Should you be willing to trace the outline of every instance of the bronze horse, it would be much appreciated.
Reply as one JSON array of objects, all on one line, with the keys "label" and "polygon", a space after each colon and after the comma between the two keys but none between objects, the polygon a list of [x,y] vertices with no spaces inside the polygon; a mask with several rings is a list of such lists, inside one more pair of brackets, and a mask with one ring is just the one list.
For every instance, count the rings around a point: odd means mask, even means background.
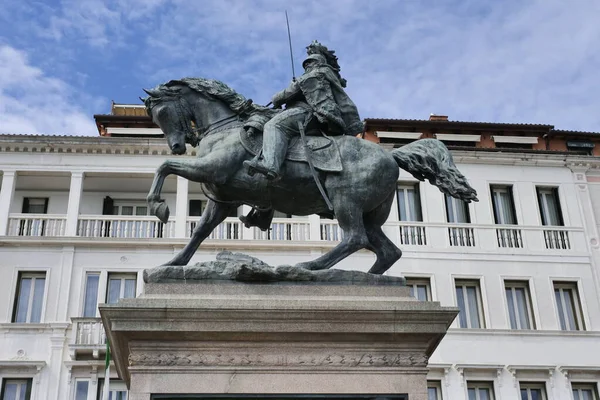
[{"label": "bronze horse", "polygon": [[443,192],[468,202],[477,201],[476,192],[454,165],[451,155],[439,140],[423,139],[388,152],[376,144],[353,136],[332,136],[339,149],[343,168],[341,172],[318,172],[318,176],[333,205],[332,214],[318,189],[307,163],[286,161],[280,181],[270,182],[260,174],[250,176],[242,163],[254,157],[242,145],[239,134],[242,122],[257,114],[268,115],[269,109],[255,105],[220,81],[198,78],[188,78],[169,82],[146,91],[149,96],[144,100],[148,113],[164,133],[172,153],[178,155],[186,153],[186,142],[197,147],[197,159],[166,160],[158,167],[147,199],[152,214],[165,223],[169,216],[168,208],[160,196],[164,180],[168,175],[173,174],[204,184],[210,199],[207,206],[188,243],[182,251],[164,265],[187,265],[199,246],[222,221],[241,204],[274,209],[288,214],[299,215],[317,214],[328,217],[336,216],[344,238],[336,247],[315,260],[301,263],[296,266],[312,270],[329,268],[358,250],[365,248],[376,254],[376,261],[368,272],[382,275],[401,257],[402,251],[382,232],[382,226],[387,220],[394,198],[400,166],[420,180],[427,179]]}]

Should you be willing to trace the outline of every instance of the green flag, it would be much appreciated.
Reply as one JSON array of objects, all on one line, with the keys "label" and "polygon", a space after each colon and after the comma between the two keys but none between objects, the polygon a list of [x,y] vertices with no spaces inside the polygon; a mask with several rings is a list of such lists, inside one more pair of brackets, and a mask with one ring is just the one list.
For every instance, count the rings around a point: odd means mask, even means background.
[{"label": "green flag", "polygon": [[108,370],[111,358],[110,351],[110,343],[107,337],[106,344],[106,349],[105,366],[105,370]]},{"label": "green flag", "polygon": [[110,396],[110,387],[109,389],[110,381],[110,362],[111,358],[110,351],[110,343],[108,337],[106,340],[106,345],[105,368],[105,377],[103,391],[103,400],[108,400]]}]

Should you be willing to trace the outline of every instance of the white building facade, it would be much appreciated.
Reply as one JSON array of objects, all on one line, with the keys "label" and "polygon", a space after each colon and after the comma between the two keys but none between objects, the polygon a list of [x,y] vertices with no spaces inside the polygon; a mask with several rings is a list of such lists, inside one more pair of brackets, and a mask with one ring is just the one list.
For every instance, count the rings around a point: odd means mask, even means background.
[{"label": "white building facade", "polygon": [[[478,192],[480,201],[468,205],[445,197],[438,189],[401,171],[395,205],[384,230],[405,254],[387,273],[406,277],[418,299],[459,307],[462,311],[430,360],[430,398],[440,400],[533,399],[597,399],[600,380],[600,236],[600,157],[542,152],[485,152],[474,149],[453,151],[457,165]],[[142,270],[165,262],[183,248],[207,201],[199,185],[174,176],[167,179],[163,195],[172,212],[167,225],[148,215],[145,199],[156,167],[169,156],[165,140],[150,138],[18,136],[0,135],[0,375],[3,399],[100,399],[104,376],[105,338],[96,305],[138,295],[144,291]],[[275,218],[271,233],[245,228],[233,214],[201,245],[192,262],[211,260],[221,250],[241,251],[259,258],[272,265],[292,264],[317,257],[335,245],[341,234],[335,222],[314,216]],[[364,250],[341,262],[338,268],[368,270],[375,256]],[[112,399],[126,399],[126,388],[113,374],[110,387]],[[245,205],[238,210],[239,215],[249,210]]]}]

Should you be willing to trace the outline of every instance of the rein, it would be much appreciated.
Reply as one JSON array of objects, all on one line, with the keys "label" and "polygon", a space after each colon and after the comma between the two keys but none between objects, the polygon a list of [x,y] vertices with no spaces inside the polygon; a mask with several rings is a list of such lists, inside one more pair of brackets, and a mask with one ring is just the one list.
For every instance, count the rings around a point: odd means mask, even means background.
[{"label": "rein", "polygon": [[[240,127],[244,124],[240,121],[239,115],[235,114],[224,118],[212,124],[202,132],[199,132],[199,128],[196,132],[199,137],[199,141],[200,141],[207,136],[221,131],[238,127]],[[229,126],[229,124],[234,121],[239,121],[235,124],[233,126]]]},{"label": "rein", "polygon": [[[183,99],[181,99],[175,103],[175,109],[178,119],[183,123],[186,134],[186,141],[195,147],[199,144],[199,142],[207,136],[227,129],[231,129],[243,126],[238,113],[221,119],[209,125],[206,129],[198,128],[193,128],[187,118],[184,117],[183,108],[184,108]],[[239,121],[236,125],[230,126],[230,122]]]}]

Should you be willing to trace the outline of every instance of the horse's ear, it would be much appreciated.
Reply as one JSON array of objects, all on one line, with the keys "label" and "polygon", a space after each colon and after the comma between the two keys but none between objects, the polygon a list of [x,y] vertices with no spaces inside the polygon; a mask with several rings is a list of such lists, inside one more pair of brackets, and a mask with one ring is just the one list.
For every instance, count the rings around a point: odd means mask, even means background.
[{"label": "horse's ear", "polygon": [[143,89],[143,91],[149,95],[151,97],[159,97],[159,95],[157,91],[153,89]]}]

